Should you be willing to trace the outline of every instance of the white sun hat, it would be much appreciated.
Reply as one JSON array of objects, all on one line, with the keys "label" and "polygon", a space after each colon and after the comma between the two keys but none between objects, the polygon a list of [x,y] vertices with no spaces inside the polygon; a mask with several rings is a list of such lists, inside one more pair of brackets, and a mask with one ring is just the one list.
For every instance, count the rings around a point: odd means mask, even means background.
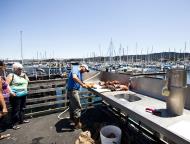
[{"label": "white sun hat", "polygon": [[12,67],[14,72],[15,71],[18,69],[23,69],[23,65],[17,62],[15,62]]},{"label": "white sun hat", "polygon": [[85,64],[81,64],[81,66],[85,67],[87,71],[88,73],[89,71],[89,69],[87,65]]}]

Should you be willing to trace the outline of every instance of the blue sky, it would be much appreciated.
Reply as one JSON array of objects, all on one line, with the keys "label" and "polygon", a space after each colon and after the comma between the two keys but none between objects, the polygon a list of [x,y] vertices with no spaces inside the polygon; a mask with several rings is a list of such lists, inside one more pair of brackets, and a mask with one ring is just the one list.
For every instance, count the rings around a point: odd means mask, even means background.
[{"label": "blue sky", "polygon": [[[189,10],[190,0],[0,0],[0,47],[1,53],[0,58],[4,58],[15,59],[20,58],[20,30],[23,30],[23,50],[24,58],[36,58],[38,52],[38,58],[44,57],[46,52],[46,58],[54,57],[59,58],[71,58],[91,56],[94,52],[98,55],[108,55],[109,44],[112,37],[112,39],[115,51],[117,54],[121,43],[126,55],[128,45],[128,54],[143,53],[152,52],[172,51],[176,50],[177,52],[184,51],[185,41],[187,45],[186,51],[190,52],[190,8]],[[136,51],[136,42],[138,46]]]}]

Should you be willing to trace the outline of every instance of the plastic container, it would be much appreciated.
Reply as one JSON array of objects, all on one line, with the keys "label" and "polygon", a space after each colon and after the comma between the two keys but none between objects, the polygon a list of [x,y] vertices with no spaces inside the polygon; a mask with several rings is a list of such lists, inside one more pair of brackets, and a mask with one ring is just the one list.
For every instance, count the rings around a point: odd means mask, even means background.
[{"label": "plastic container", "polygon": [[103,126],[105,127],[101,128],[100,132],[101,144],[120,144],[121,140],[121,130],[120,128],[113,125],[106,125],[108,126]]}]

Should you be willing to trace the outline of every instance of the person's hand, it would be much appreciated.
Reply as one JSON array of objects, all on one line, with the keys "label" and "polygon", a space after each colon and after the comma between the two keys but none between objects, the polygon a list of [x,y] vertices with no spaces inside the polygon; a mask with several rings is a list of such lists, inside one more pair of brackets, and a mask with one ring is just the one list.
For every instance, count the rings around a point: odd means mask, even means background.
[{"label": "person's hand", "polygon": [[3,116],[3,113],[1,111],[0,113],[0,118],[4,117]]},{"label": "person's hand", "polygon": [[88,88],[88,85],[84,84],[81,86],[84,88]]},{"label": "person's hand", "polygon": [[16,93],[12,92],[11,91],[10,96],[14,96],[12,97],[16,96]]},{"label": "person's hand", "polygon": [[7,114],[8,112],[7,108],[3,108],[2,113],[3,116]]}]

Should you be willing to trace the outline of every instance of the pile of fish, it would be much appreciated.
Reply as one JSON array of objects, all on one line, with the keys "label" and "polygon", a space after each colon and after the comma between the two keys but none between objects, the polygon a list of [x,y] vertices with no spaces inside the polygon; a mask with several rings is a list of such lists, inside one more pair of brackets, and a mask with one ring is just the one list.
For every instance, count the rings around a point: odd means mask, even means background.
[{"label": "pile of fish", "polygon": [[129,88],[129,84],[123,85],[125,84],[120,84],[120,82],[116,80],[112,81],[105,81],[107,82],[103,81],[102,81],[98,83],[101,87],[103,89],[110,89],[112,91],[127,91]]}]

